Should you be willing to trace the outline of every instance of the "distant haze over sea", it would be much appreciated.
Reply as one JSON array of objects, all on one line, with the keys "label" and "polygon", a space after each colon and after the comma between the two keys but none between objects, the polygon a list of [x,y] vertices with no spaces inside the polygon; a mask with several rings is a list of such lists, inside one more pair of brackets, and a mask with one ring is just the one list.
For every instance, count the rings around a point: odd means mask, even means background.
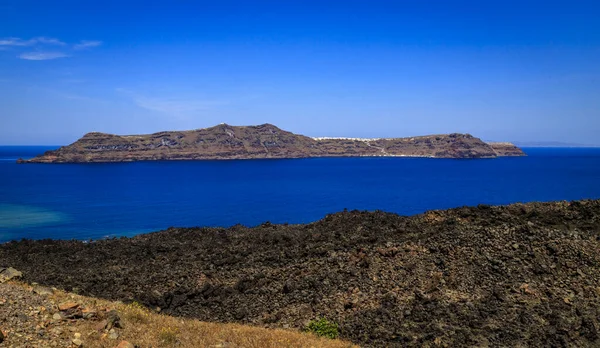
[{"label": "distant haze over sea", "polygon": [[558,148],[565,147],[600,147],[600,145],[598,144],[573,143],[569,142],[551,141],[513,141],[512,143],[520,147],[554,147]]}]

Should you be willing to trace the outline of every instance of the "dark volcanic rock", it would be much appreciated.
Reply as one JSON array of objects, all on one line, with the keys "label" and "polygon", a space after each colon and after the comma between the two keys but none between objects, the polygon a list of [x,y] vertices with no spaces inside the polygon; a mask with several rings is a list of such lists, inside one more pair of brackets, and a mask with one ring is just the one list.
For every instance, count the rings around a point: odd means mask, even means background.
[{"label": "dark volcanic rock", "polygon": [[467,134],[451,134],[389,139],[369,139],[311,138],[282,130],[270,124],[254,126],[233,126],[222,124],[214,127],[189,131],[158,132],[153,134],[121,136],[96,132],[88,133],[74,143],[46,153],[29,160],[18,159],[17,163],[111,162],[150,160],[190,160],[223,159],[288,158],[323,157],[378,156],[402,156],[448,158],[492,158],[501,155],[517,155],[522,152],[513,145],[513,151],[500,153],[479,139]]},{"label": "dark volcanic rock", "polygon": [[364,345],[391,346],[417,346],[438,344],[452,346],[591,346],[599,345],[600,289],[600,200],[588,201],[519,204],[497,207],[483,206],[434,211],[411,217],[379,212],[346,212],[329,215],[317,222],[305,225],[263,225],[252,228],[237,226],[229,228],[173,228],[162,232],[89,243],[51,240],[10,242],[0,246],[0,265],[11,265],[23,271],[24,280],[66,289],[79,288],[81,293],[122,300],[135,300],[170,314],[193,317],[208,321],[248,323],[267,326],[303,328],[308,320],[325,317],[339,324],[342,337]]}]

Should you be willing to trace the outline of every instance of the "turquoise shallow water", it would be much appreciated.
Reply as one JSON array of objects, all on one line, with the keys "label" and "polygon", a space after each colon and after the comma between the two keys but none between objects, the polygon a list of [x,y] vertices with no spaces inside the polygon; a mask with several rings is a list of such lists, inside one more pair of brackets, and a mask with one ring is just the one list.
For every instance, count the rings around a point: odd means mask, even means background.
[{"label": "turquoise shallow water", "polygon": [[318,220],[328,213],[349,209],[383,210],[406,215],[418,213],[431,209],[441,209],[467,205],[600,198],[600,149],[525,149],[529,157],[480,160],[458,160],[411,158],[338,158],[318,159],[111,163],[107,164],[38,164],[16,165],[15,160],[20,157],[29,158],[53,147],[0,147],[0,241],[25,238],[92,239],[154,231],[173,226],[229,226],[235,224],[255,225],[267,221],[275,223],[304,223]]}]

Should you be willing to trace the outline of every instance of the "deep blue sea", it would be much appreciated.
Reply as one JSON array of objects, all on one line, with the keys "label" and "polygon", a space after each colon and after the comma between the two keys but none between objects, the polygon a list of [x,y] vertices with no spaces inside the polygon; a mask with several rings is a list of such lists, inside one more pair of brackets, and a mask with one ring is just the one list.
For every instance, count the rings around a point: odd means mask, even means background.
[{"label": "deep blue sea", "polygon": [[441,209],[467,205],[600,198],[600,149],[566,148],[526,148],[528,157],[469,160],[410,158],[337,158],[315,159],[147,162],[92,164],[15,164],[18,157],[29,158],[55,147],[0,147],[0,241],[25,238],[95,239],[161,230],[171,226],[229,226],[239,223],[251,226],[267,221],[274,223],[303,223],[316,221],[325,215],[345,209],[380,210],[409,215],[432,209]]}]

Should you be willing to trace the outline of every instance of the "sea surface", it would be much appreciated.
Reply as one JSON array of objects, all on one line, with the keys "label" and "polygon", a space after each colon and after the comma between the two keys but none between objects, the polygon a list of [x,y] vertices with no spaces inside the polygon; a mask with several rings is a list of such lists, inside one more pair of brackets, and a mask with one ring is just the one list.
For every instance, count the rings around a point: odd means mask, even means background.
[{"label": "sea surface", "polygon": [[344,209],[381,210],[406,215],[466,205],[600,198],[600,148],[524,148],[529,157],[468,160],[413,158],[336,158],[269,160],[173,161],[94,164],[15,164],[17,157],[28,158],[57,147],[0,146],[0,242],[25,238],[94,239],[118,236],[127,236],[164,229],[173,226],[230,226],[238,223],[252,226],[268,221],[275,223],[308,223]]}]

